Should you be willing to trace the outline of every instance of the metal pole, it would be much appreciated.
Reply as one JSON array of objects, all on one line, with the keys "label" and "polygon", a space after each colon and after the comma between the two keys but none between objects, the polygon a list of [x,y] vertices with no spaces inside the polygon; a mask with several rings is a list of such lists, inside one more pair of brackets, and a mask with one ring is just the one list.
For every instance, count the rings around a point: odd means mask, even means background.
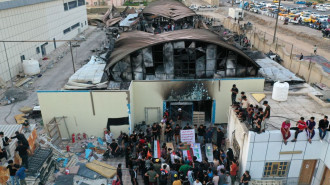
[{"label": "metal pole", "polygon": [[12,87],[13,87],[13,81],[11,72],[9,62],[7,53],[6,48],[5,42],[3,42],[4,49],[6,57],[7,64],[10,77],[10,79]]},{"label": "metal pole", "polygon": [[275,27],[273,39],[273,44],[275,41],[277,28],[278,20],[278,16],[280,9],[281,0],[279,0],[278,10],[277,13]]},{"label": "metal pole", "polygon": [[290,59],[292,59],[293,47],[293,43],[292,45],[290,55]]},{"label": "metal pole", "polygon": [[72,60],[73,69],[74,73],[76,72],[74,62],[73,54],[72,49],[72,44],[70,40],[69,45],[70,43],[70,49]]}]

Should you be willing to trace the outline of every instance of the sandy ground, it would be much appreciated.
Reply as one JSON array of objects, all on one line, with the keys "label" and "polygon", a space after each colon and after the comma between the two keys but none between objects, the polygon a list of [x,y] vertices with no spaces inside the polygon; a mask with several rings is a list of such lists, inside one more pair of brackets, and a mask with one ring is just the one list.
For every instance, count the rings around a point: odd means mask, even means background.
[{"label": "sandy ground", "polygon": [[[303,26],[288,24],[290,25],[283,25],[283,21],[279,21],[278,26],[277,36],[280,42],[285,42],[289,49],[293,43],[294,47],[294,53],[298,53],[302,52],[305,56],[310,55],[313,51],[314,45],[318,45],[318,54],[324,57],[329,60],[330,58],[330,40],[328,39],[322,38],[322,33],[320,31]],[[251,22],[256,28],[260,32],[267,33],[268,40],[272,41],[272,36],[274,32],[275,23],[275,19],[270,17],[245,11],[245,20],[239,23],[243,24],[247,22]],[[198,14],[205,15],[223,20],[223,19],[227,17],[228,15],[229,4],[222,3],[226,6],[220,7],[215,11],[201,12],[197,12]],[[195,4],[201,0],[194,0]],[[203,2],[199,4],[205,4]]]},{"label": "sandy ground", "polygon": [[[73,74],[73,71],[70,52],[64,52],[56,50],[49,55],[52,57],[56,58],[56,56],[61,54],[66,53],[62,59],[57,63],[56,63],[49,69],[39,78],[36,78],[33,82],[32,86],[28,92],[29,96],[26,100],[4,106],[0,106],[0,123],[3,124],[9,123],[10,124],[16,124],[16,121],[14,119],[14,115],[21,114],[19,108],[26,106],[33,107],[38,104],[37,94],[36,91],[39,90],[60,90],[64,85],[67,81],[69,77]],[[76,62],[75,63],[76,70],[80,68],[86,59],[88,59],[93,53],[89,50],[99,48],[102,43],[105,39],[105,31],[100,31],[94,27],[89,27],[85,32],[86,37],[86,41],[81,42],[79,47],[73,48],[73,54]],[[5,120],[6,116],[8,118]]]}]

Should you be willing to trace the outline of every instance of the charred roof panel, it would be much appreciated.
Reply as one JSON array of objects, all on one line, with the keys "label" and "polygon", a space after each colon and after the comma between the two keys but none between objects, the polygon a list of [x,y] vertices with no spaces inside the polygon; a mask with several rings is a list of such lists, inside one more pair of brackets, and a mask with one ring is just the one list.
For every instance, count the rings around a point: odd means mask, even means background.
[{"label": "charred roof panel", "polygon": [[239,49],[229,44],[224,41],[220,40],[219,36],[212,32],[208,30],[202,29],[186,29],[182,30],[173,31],[155,35],[153,34],[140,31],[126,32],[122,33],[117,41],[116,41],[114,50],[109,60],[105,70],[107,70],[116,63],[121,60],[126,56],[138,50],[151,46],[163,43],[174,41],[180,41],[185,40],[198,41],[215,44],[233,51],[239,54],[254,66],[260,68],[260,66],[252,59]]},{"label": "charred roof panel", "polygon": [[172,0],[159,0],[154,2],[153,2],[143,9],[142,13],[145,14],[150,14],[164,17],[169,18],[174,20],[178,20],[184,18],[184,17],[188,17],[196,15],[194,11],[190,9],[182,3],[178,1]]}]

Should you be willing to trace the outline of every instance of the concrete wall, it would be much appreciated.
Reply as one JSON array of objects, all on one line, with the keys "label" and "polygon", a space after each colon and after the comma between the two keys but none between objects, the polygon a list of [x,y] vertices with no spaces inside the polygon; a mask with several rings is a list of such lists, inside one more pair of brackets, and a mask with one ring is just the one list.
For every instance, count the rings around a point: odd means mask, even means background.
[{"label": "concrete wall", "polygon": [[[83,31],[88,28],[87,21],[86,6],[84,5],[65,11],[64,10],[63,0],[55,0],[53,1],[15,8],[0,10],[0,40],[10,41],[31,40],[41,41],[46,40],[67,40],[76,36],[79,31]],[[9,67],[13,78],[17,75],[22,68],[21,56],[24,55],[26,59],[32,58],[39,59],[42,57],[40,46],[46,42],[41,42],[21,43],[15,42],[13,43],[5,43],[8,57]],[[6,55],[3,43],[0,43],[0,77],[5,81],[10,80],[10,78]],[[55,49],[53,42],[49,42],[46,46],[46,52],[48,54]],[[65,34],[62,31],[79,22],[79,27],[76,28]],[[56,42],[57,47],[61,46],[65,42]],[[35,48],[40,47],[40,52],[38,55]]]},{"label": "concrete wall", "polygon": [[[256,33],[258,32],[253,30],[246,33],[246,35],[251,43],[255,48],[264,53],[269,52],[269,50],[276,52],[280,56],[283,61],[282,65],[297,75],[303,78],[309,83],[313,83],[318,82],[323,83],[329,87],[330,87],[330,75],[324,72],[319,64],[315,63],[309,64],[309,61],[300,61],[293,55],[301,53],[294,53],[291,57],[291,47],[287,46],[283,43],[272,43],[272,40],[267,40],[263,33]],[[231,18],[225,18],[223,22],[224,27],[238,33],[242,34],[243,30],[240,29],[238,24],[233,22]]]},{"label": "concrete wall", "polygon": [[[93,113],[91,95],[90,91],[39,91],[38,94],[39,103],[41,107],[43,121],[46,125],[53,117],[61,117],[66,116],[65,120],[68,126],[70,135],[73,133],[87,133],[88,135],[103,136],[103,131],[106,127],[108,118],[128,117],[127,105],[129,102],[129,91],[93,91],[92,93],[95,110],[95,116]],[[128,125],[123,126],[112,126],[110,127],[115,137],[119,136],[120,131],[128,133]],[[66,134],[65,125],[60,125],[61,133]]]},{"label": "concrete wall", "polygon": [[[134,120],[134,124],[145,120],[145,107],[160,107],[161,113],[163,112],[163,102],[168,93],[173,89],[180,87],[184,83],[191,80],[182,81],[179,80],[175,81],[132,81],[133,97],[133,104]],[[215,123],[226,123],[228,120],[227,116],[228,112],[228,106],[231,105],[231,93],[230,91],[233,84],[236,84],[240,92],[243,91],[254,91],[259,92],[263,91],[264,85],[264,78],[245,78],[240,79],[238,78],[236,79],[229,79],[201,80],[206,86],[212,99],[216,101],[215,119]],[[161,119],[159,117],[159,122]]]}]

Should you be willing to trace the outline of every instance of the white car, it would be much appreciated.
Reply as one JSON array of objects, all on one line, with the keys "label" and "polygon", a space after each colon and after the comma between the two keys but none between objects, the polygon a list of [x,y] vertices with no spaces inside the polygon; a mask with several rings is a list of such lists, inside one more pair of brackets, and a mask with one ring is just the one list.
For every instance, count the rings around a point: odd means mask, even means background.
[{"label": "white car", "polygon": [[324,12],[328,11],[327,10],[326,8],[322,7],[321,7],[317,9],[317,11]]},{"label": "white car", "polygon": [[318,15],[315,17],[319,18],[317,19],[321,21],[319,22],[327,22],[328,18],[328,16],[326,15]]}]

